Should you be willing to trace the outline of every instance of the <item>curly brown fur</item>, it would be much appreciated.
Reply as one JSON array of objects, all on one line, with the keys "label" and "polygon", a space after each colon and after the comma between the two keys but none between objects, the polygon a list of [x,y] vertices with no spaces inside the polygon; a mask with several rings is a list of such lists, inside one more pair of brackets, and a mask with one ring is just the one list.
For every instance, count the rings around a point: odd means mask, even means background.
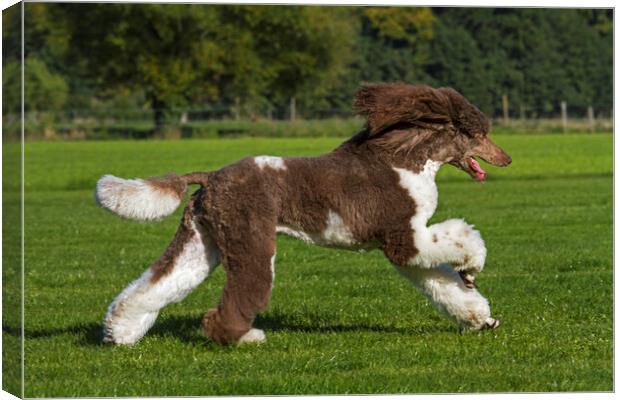
[{"label": "curly brown fur", "polygon": [[461,131],[471,136],[480,134],[487,135],[490,129],[490,121],[479,109],[472,104],[463,96],[452,88],[441,88],[436,89],[448,97],[450,105],[450,118],[455,127]]},{"label": "curly brown fur", "polygon": [[423,128],[447,123],[450,119],[449,110],[450,106],[448,98],[442,92],[427,86],[417,86],[400,83],[376,84],[364,83],[355,94],[354,111],[367,117],[367,129],[369,136],[375,135],[399,123],[404,123]]}]

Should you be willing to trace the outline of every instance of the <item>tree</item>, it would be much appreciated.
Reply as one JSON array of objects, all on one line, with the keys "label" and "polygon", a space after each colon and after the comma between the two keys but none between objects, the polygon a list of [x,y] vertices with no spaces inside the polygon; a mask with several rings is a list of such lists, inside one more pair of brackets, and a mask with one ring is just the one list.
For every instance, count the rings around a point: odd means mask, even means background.
[{"label": "tree", "polygon": [[487,74],[488,65],[477,44],[466,29],[459,26],[453,27],[447,27],[440,20],[437,24],[436,34],[433,39],[430,60],[423,68],[430,77],[427,82],[435,86],[451,86],[466,96],[485,112],[490,113],[494,111],[492,99],[489,95],[492,89],[490,80]]},{"label": "tree", "polygon": [[[156,130],[161,130],[174,111],[194,105],[215,104],[247,109],[251,115],[270,106],[283,107],[294,97],[307,112],[327,107],[349,112],[352,94],[361,81],[403,81],[455,87],[489,114],[501,113],[501,95],[508,94],[512,105],[522,105],[545,115],[553,114],[560,100],[566,100],[573,109],[582,113],[590,103],[607,111],[612,107],[612,54],[613,13],[608,10],[379,7],[347,7],[166,4],[98,4],[26,3],[25,47],[29,68],[30,88],[41,87],[28,95],[34,110],[42,107],[88,109],[113,103],[152,108]],[[3,12],[4,65],[9,75],[17,73],[15,62],[21,59],[19,6]],[[12,95],[5,90],[5,101]]]},{"label": "tree", "polygon": [[557,111],[560,100],[565,100],[579,112],[585,112],[585,108],[601,94],[604,103],[611,105],[611,39],[604,33],[609,31],[605,11],[599,10],[602,15],[585,10],[555,9],[507,9],[444,8],[435,10],[440,23],[433,46],[433,60],[426,69],[436,82],[444,81],[462,91],[489,114],[501,113],[501,96],[506,93],[514,104],[536,110],[538,114],[549,115]]},{"label": "tree", "polygon": [[223,51],[214,40],[214,31],[218,27],[214,8],[195,5],[68,4],[53,5],[63,8],[69,28],[72,33],[66,61],[77,59],[85,64],[84,70],[95,80],[96,85],[106,92],[122,90],[142,90],[153,109],[156,132],[165,126],[167,112],[174,106],[183,106],[192,101],[214,98],[217,94],[216,80],[222,69],[221,59]]},{"label": "tree", "polygon": [[352,56],[346,72],[337,87],[326,96],[326,101],[333,107],[345,111],[350,111],[352,95],[362,81],[404,81],[412,83],[423,83],[429,81],[423,67],[428,62],[430,55],[430,44],[435,32],[436,19],[430,8],[400,7],[354,7],[351,12],[357,22],[355,26],[356,32],[352,46]]},{"label": "tree", "polygon": [[[233,85],[233,91],[238,93],[253,87],[272,102],[278,104],[284,104],[291,98],[300,97],[306,99],[308,103],[330,92],[344,72],[351,54],[355,22],[348,7],[305,7],[257,6],[240,6],[223,8],[224,22],[235,20],[240,21],[240,29],[250,37],[252,42],[251,49],[248,53],[253,55],[251,59],[256,66],[252,84],[245,83]],[[248,76],[240,74],[243,78],[247,81]]]},{"label": "tree", "polygon": [[[68,87],[63,77],[50,71],[44,63],[35,57],[30,57],[25,60],[24,77],[24,102],[25,112],[40,111],[48,111],[61,110],[67,98],[68,91]],[[3,86],[9,96],[3,102],[3,113],[19,113],[21,109],[21,61],[14,60],[8,63],[3,69]]]},{"label": "tree", "polygon": [[237,99],[250,104],[261,103],[266,98],[276,102],[292,96],[326,93],[346,65],[348,49],[352,34],[345,8],[253,6],[108,4],[101,5],[66,4],[54,5],[64,12],[66,23],[71,34],[65,61],[78,60],[97,86],[112,92],[123,90],[142,90],[153,108],[156,129],[161,129],[171,108],[221,99],[229,104]]}]

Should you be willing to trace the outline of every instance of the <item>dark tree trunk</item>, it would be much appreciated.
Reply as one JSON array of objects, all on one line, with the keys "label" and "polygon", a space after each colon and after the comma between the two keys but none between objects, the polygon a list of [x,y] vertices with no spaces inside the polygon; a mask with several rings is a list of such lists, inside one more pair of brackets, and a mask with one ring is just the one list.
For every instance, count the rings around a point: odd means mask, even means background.
[{"label": "dark tree trunk", "polygon": [[153,95],[152,101],[152,105],[154,120],[154,134],[161,133],[164,129],[166,121],[165,122],[166,110],[166,104],[160,99]]}]

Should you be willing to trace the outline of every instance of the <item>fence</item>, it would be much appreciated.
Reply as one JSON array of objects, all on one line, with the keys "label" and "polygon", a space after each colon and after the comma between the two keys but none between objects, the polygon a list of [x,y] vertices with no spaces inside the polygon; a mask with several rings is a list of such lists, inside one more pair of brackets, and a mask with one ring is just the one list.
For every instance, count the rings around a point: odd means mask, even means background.
[{"label": "fence", "polygon": [[[207,137],[226,137],[243,135],[262,136],[350,136],[363,126],[362,118],[352,116],[352,111],[339,109],[305,109],[293,101],[288,107],[268,108],[260,112],[237,105],[230,107],[209,107],[166,110],[166,127],[156,134],[154,128],[154,111],[150,109],[111,108],[89,109],[75,109],[58,112],[30,112],[26,114],[26,137],[34,139],[94,139],[147,138],[155,136],[174,138]],[[502,114],[492,116],[494,130],[516,133],[609,132],[613,130],[613,110],[600,107],[589,106],[584,114],[563,101],[557,102],[556,110],[539,110],[523,106],[511,107],[507,96],[502,97]],[[20,138],[20,115],[9,114],[3,116],[3,139],[8,140]]]},{"label": "fence", "polygon": [[[494,119],[503,127],[520,126],[532,128],[538,126],[550,128],[555,131],[559,129],[563,132],[575,131],[576,130],[589,132],[602,131],[611,131],[613,128],[613,108],[608,108],[600,105],[596,107],[592,105],[570,108],[568,103],[565,101],[556,102],[553,110],[540,110],[522,105],[518,105],[518,116],[515,109],[511,109],[508,97],[507,95],[502,95],[502,112],[501,116]],[[540,115],[546,115],[547,117],[537,117]]]}]

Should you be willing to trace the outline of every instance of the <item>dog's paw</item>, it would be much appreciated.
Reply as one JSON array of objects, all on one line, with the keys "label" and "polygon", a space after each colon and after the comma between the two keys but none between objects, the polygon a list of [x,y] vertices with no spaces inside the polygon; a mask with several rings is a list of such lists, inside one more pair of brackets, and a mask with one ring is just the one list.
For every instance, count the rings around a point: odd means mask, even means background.
[{"label": "dog's paw", "polygon": [[497,329],[500,325],[500,321],[491,317],[488,317],[484,324],[480,329],[481,330],[493,330]]},{"label": "dog's paw", "polygon": [[248,343],[262,343],[266,341],[266,336],[263,330],[257,329],[252,327],[248,332],[243,335],[237,342],[238,345]]},{"label": "dog's paw", "polygon": [[469,321],[461,321],[460,326],[460,333],[492,330],[498,329],[500,325],[500,321],[491,317],[487,317],[483,322]]},{"label": "dog's paw", "polygon": [[459,275],[463,281],[464,285],[469,289],[473,289],[477,288],[477,284],[475,282],[475,275],[473,274],[469,271],[458,271]]},{"label": "dog's paw", "polygon": [[213,309],[208,310],[208,312],[204,314],[202,321],[202,328],[204,335],[208,337],[212,337],[213,333],[213,329],[217,315],[217,311],[214,307]]}]

